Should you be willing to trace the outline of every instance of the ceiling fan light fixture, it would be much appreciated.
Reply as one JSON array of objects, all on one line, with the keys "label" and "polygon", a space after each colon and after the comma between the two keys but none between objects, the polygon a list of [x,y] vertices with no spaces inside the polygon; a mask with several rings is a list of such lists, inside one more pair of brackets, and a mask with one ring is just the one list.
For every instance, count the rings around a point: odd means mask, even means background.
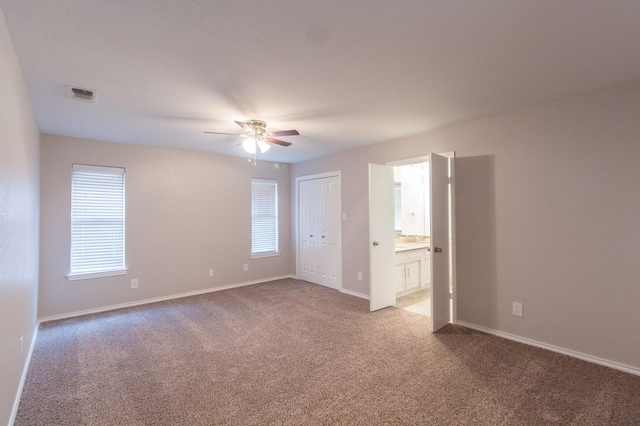
[{"label": "ceiling fan light fixture", "polygon": [[[249,155],[249,161],[253,161],[255,165],[258,149],[262,155],[270,149],[273,144],[285,147],[290,146],[290,142],[284,141],[276,138],[282,136],[295,136],[300,134],[296,129],[268,132],[266,130],[267,122],[260,120],[248,120],[244,121],[235,121],[236,124],[244,130],[246,134],[242,135],[236,135],[246,139],[240,144]],[[204,133],[227,135],[234,135],[233,133],[204,131]]]},{"label": "ceiling fan light fixture", "polygon": [[251,137],[246,139],[242,142],[242,148],[243,146],[244,150],[250,154],[255,154],[257,145],[255,139]]},{"label": "ceiling fan light fixture", "polygon": [[259,139],[257,142],[257,144],[259,148],[261,153],[263,153],[267,152],[270,148],[271,147],[269,143],[268,143],[263,139]]}]

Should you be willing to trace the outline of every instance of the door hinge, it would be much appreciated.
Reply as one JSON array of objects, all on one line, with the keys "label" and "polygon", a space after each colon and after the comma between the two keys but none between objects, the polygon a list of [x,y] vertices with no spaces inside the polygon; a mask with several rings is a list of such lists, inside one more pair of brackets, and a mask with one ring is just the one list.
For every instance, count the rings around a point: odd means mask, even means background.
[{"label": "door hinge", "polygon": [[453,300],[453,293],[450,293],[449,296],[450,299]]},{"label": "door hinge", "polygon": [[452,177],[448,177],[447,180],[448,178],[448,184],[451,184],[453,179]]}]

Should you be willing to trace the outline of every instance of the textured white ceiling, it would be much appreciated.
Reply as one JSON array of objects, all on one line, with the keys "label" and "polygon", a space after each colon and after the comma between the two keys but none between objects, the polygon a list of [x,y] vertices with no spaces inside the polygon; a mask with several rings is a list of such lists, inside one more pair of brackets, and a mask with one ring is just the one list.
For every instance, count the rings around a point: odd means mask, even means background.
[{"label": "textured white ceiling", "polygon": [[[233,121],[253,118],[267,121],[271,130],[297,129],[302,136],[283,138],[294,143],[290,148],[275,146],[261,158],[274,161],[296,162],[417,133],[456,123],[640,78],[640,1],[481,0],[315,1],[294,0],[174,1],[165,0],[0,0],[2,7],[29,89],[41,132],[111,141],[243,156],[236,137],[205,135],[204,131],[239,132]],[[66,84],[98,90],[96,104],[78,103],[67,98]]]}]

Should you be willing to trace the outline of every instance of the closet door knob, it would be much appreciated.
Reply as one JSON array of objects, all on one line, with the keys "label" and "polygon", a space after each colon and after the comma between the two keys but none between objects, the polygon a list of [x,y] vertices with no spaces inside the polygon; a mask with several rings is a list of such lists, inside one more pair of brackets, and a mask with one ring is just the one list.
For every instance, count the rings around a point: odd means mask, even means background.
[{"label": "closet door knob", "polygon": [[379,242],[377,241],[373,241],[373,246],[378,246],[379,244]]}]

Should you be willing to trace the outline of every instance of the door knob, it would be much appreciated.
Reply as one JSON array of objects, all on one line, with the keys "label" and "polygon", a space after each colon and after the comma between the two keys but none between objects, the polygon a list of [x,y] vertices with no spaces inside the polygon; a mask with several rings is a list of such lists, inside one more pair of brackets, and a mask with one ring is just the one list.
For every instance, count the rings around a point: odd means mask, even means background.
[{"label": "door knob", "polygon": [[435,253],[440,253],[444,250],[443,249],[439,247],[435,247],[434,249]]},{"label": "door knob", "polygon": [[324,234],[323,236],[322,234],[322,238],[325,238]]},{"label": "door knob", "polygon": [[310,233],[310,237],[313,237],[315,235],[311,234]]},{"label": "door knob", "polygon": [[378,246],[379,244],[379,242],[377,241],[373,241],[373,246]]}]

